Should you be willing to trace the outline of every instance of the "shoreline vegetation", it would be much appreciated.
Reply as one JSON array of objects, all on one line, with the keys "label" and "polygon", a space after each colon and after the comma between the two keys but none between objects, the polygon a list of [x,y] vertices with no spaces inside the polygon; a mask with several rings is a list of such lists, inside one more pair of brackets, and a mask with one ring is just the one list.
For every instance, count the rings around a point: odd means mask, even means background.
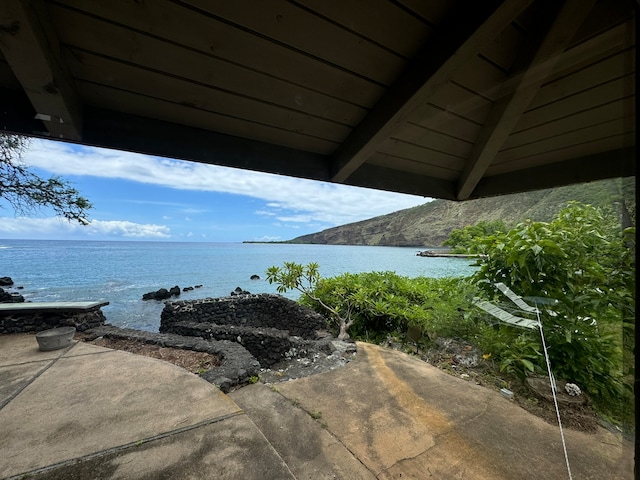
[{"label": "shoreline vegetation", "polygon": [[[478,270],[465,279],[409,279],[391,272],[345,274],[321,280],[315,275],[317,264],[301,265],[290,262],[270,276],[283,290],[294,288],[302,291],[301,301],[319,313],[330,309],[332,318],[349,327],[349,335],[357,340],[381,344],[391,336],[400,340],[408,338],[410,328],[417,332],[412,338],[429,346],[443,338],[458,338],[478,349],[477,360],[489,361],[503,375],[516,379],[512,386],[523,384],[532,377],[546,378],[550,364],[556,378],[578,386],[602,419],[613,422],[621,431],[635,432],[633,395],[634,353],[632,337],[635,323],[635,258],[634,251],[635,227],[626,227],[612,212],[571,201],[550,222],[525,222],[512,229],[487,222],[452,232],[447,248],[426,250],[417,255],[478,257]],[[477,310],[476,298],[489,302],[501,308],[544,325],[544,346],[537,328],[520,329]],[[553,309],[532,312],[502,297],[497,286],[500,282],[513,288],[521,298],[554,299]],[[542,353],[547,348],[548,357]]]}]

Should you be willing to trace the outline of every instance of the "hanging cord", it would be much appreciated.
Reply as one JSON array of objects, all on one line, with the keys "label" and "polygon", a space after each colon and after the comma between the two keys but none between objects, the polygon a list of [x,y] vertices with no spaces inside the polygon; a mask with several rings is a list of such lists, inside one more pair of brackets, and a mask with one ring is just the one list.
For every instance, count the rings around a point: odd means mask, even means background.
[{"label": "hanging cord", "polygon": [[552,393],[559,427],[561,436],[564,454],[569,478],[569,480],[573,479],[570,466],[563,429],[560,417],[560,413],[557,400],[555,379],[552,373],[542,326],[539,309],[537,309],[536,314],[544,351]]}]

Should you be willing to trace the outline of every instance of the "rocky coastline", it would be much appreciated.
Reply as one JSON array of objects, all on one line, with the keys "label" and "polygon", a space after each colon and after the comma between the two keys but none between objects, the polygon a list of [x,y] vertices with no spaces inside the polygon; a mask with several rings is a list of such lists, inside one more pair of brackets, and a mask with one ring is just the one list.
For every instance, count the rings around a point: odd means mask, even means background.
[{"label": "rocky coastline", "polygon": [[[356,343],[340,341],[330,335],[326,319],[310,309],[282,296],[273,294],[252,294],[238,287],[227,297],[166,301],[161,316],[161,323],[158,333],[118,327],[108,324],[99,308],[90,315],[72,312],[68,315],[55,314],[43,317],[32,314],[8,314],[0,311],[0,333],[33,333],[61,326],[74,326],[86,342],[107,339],[134,341],[143,344],[210,354],[219,357],[219,364],[197,373],[203,378],[226,392],[261,379],[266,382],[277,382],[330,370],[345,365],[356,355]],[[6,292],[6,303],[19,303],[14,292]],[[181,290],[177,286],[172,289],[160,289],[155,293],[173,292],[169,299]],[[13,281],[8,277],[0,277],[5,286],[13,287]]]}]

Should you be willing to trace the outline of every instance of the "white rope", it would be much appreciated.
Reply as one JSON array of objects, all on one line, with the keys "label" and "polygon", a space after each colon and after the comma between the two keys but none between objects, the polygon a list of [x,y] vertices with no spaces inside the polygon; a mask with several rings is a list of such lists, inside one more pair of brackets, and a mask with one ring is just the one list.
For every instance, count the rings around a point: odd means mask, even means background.
[{"label": "white rope", "polygon": [[549,378],[551,386],[552,394],[556,411],[562,442],[565,459],[568,472],[569,480],[573,479],[570,466],[566,445],[563,429],[560,417],[560,413],[557,400],[555,379],[552,373],[548,354],[539,311],[538,310],[537,315],[538,324],[542,341],[544,353],[548,371]]}]

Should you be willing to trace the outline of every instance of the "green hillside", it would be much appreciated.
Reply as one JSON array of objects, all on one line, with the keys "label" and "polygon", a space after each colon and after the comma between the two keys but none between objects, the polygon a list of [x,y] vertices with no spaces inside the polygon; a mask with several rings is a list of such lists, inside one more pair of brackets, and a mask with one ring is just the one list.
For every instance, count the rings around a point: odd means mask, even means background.
[{"label": "green hillside", "polygon": [[[439,247],[446,240],[452,230],[483,221],[503,220],[510,227],[528,219],[535,221],[548,221],[571,200],[604,208],[621,217],[621,223],[635,225],[635,177],[623,179],[615,179],[531,192],[460,202],[444,200],[435,200],[413,208],[403,210],[375,218],[328,229],[320,232],[295,238],[288,243],[358,245]],[[627,210],[630,220],[622,214]]]}]

